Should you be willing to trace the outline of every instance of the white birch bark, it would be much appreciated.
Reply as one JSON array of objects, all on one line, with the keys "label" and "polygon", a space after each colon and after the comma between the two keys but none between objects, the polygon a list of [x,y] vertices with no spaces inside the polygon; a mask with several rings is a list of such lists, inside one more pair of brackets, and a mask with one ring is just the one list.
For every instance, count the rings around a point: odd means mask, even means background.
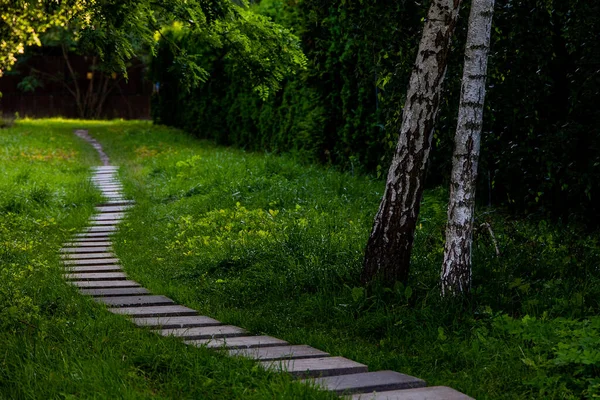
[{"label": "white birch bark", "polygon": [[455,138],[455,146],[452,163],[452,168],[444,258],[441,275],[442,295],[468,293],[471,285],[471,255],[477,170],[479,157],[485,93],[485,82],[493,13],[494,9],[494,0],[472,0],[466,45],[458,120]]},{"label": "white birch bark", "polygon": [[387,177],[385,192],[366,248],[364,266],[361,279],[365,283],[378,276],[388,284],[398,280],[407,281],[415,229],[423,190],[424,173],[430,150],[435,120],[439,106],[443,80],[446,70],[451,39],[457,19],[461,0],[433,0],[428,12],[414,67],[409,82],[397,147]]}]

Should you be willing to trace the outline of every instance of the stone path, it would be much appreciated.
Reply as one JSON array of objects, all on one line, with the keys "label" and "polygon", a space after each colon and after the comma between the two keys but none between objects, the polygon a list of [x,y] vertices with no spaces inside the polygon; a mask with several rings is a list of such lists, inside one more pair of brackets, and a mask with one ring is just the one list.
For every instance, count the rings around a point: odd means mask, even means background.
[{"label": "stone path", "polygon": [[109,165],[109,161],[100,144],[85,131],[79,130],[74,133],[92,144],[99,152],[104,165],[93,169],[92,180],[107,200],[96,207],[97,213],[91,218],[88,226],[61,249],[65,271],[64,278],[77,287],[82,294],[91,296],[98,302],[105,304],[110,312],[128,317],[132,323],[161,335],[181,338],[187,345],[204,346],[236,356],[248,357],[257,361],[263,366],[288,373],[305,382],[336,393],[349,399],[406,400],[466,400],[471,398],[448,387],[426,387],[426,382],[418,378],[392,371],[381,371],[369,372],[366,365],[341,357],[337,357],[307,345],[293,345],[275,337],[253,335],[241,328],[224,324],[212,318],[200,315],[193,309],[176,304],[167,297],[153,294],[134,281],[128,279],[113,251],[111,236],[134,203],[124,197],[118,175],[118,167]]}]

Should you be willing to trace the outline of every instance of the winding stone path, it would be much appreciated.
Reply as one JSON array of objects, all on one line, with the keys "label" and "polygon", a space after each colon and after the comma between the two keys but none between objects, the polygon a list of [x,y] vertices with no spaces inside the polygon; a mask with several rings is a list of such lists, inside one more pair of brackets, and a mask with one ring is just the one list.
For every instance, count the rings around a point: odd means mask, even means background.
[{"label": "winding stone path", "polygon": [[112,236],[134,203],[124,196],[118,176],[118,167],[110,165],[108,156],[104,152],[101,145],[84,130],[77,130],[75,134],[92,144],[99,152],[103,166],[94,167],[92,181],[107,200],[96,207],[97,214],[92,217],[87,228],[76,236],[60,250],[65,266],[64,278],[77,287],[82,294],[90,296],[107,307],[108,311],[126,316],[137,326],[152,330],[159,335],[179,337],[190,346],[204,346],[228,353],[233,356],[242,356],[256,360],[264,367],[288,373],[308,384],[334,392],[347,399],[408,400],[466,400],[471,398],[448,387],[426,387],[426,382],[418,378],[392,371],[381,371],[369,372],[366,365],[342,357],[338,357],[306,345],[292,345],[283,340],[268,336],[256,336],[239,327],[223,324],[212,318],[200,315],[193,309],[179,305],[167,297],[153,294],[136,282],[129,280],[119,264],[119,260],[112,250]]}]

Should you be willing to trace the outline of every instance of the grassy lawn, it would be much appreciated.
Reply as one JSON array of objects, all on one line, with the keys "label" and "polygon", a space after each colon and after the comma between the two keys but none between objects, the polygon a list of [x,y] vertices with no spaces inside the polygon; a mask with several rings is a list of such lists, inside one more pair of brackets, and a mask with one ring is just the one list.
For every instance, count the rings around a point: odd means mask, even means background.
[{"label": "grassy lawn", "polygon": [[217,319],[298,344],[306,344],[368,364],[371,370],[392,369],[455,388],[479,399],[582,398],[600,394],[600,303],[600,248],[597,236],[541,220],[513,220],[497,210],[481,210],[476,223],[490,223],[502,254],[497,256],[487,227],[475,233],[473,297],[462,303],[448,303],[440,300],[438,282],[443,248],[446,193],[441,189],[426,191],[416,242],[409,285],[360,287],[359,278],[363,251],[383,188],[382,181],[307,164],[293,157],[251,153],[215,146],[175,130],[140,122],[68,122],[49,120],[19,122],[14,129],[0,130],[1,153],[0,213],[2,278],[0,289],[0,393],[10,397],[104,397],[307,398],[328,397],[292,383],[284,376],[268,373],[243,360],[222,357],[208,350],[192,348],[138,330],[79,295],[61,281],[57,250],[73,230],[82,227],[98,199],[86,182],[95,157],[90,146],[72,136],[72,129],[83,125],[102,143],[113,163],[120,166],[126,194],[138,202],[115,238],[115,249],[129,275],[151,290]]},{"label": "grassy lawn", "polygon": [[171,398],[225,399],[230,398],[307,398],[336,398],[329,394],[317,392],[294,382],[286,376],[263,371],[247,360],[225,357],[213,351],[185,346],[178,341],[162,338],[134,327],[123,318],[104,311],[102,307],[80,295],[62,280],[58,248],[78,229],[82,228],[100,197],[88,182],[90,166],[98,164],[96,151],[73,134],[73,129],[84,126],[94,131],[110,131],[119,126],[109,123],[42,120],[20,122],[13,128],[0,131],[0,399],[104,398],[108,399]]}]

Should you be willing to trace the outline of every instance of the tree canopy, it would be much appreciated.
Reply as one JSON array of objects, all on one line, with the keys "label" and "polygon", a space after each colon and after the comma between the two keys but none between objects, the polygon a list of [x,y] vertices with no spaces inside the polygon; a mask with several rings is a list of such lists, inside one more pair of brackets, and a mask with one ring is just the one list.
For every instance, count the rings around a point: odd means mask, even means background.
[{"label": "tree canopy", "polygon": [[[175,24],[216,48],[229,44],[228,56],[236,58],[237,62],[249,71],[255,88],[264,94],[277,87],[283,76],[303,67],[306,62],[296,37],[287,30],[264,17],[248,12],[245,2],[234,3],[227,0],[169,0],[157,2],[146,0],[17,0],[0,4],[0,71],[8,69],[15,63],[17,55],[29,45],[41,45],[40,35],[52,27],[69,27],[81,50],[99,56],[107,68],[126,73],[126,62],[137,54],[139,48],[145,48],[153,54],[162,29]],[[198,57],[177,46],[174,42],[169,42],[175,55],[173,62],[189,88],[207,79],[209,73],[198,63]]]}]

